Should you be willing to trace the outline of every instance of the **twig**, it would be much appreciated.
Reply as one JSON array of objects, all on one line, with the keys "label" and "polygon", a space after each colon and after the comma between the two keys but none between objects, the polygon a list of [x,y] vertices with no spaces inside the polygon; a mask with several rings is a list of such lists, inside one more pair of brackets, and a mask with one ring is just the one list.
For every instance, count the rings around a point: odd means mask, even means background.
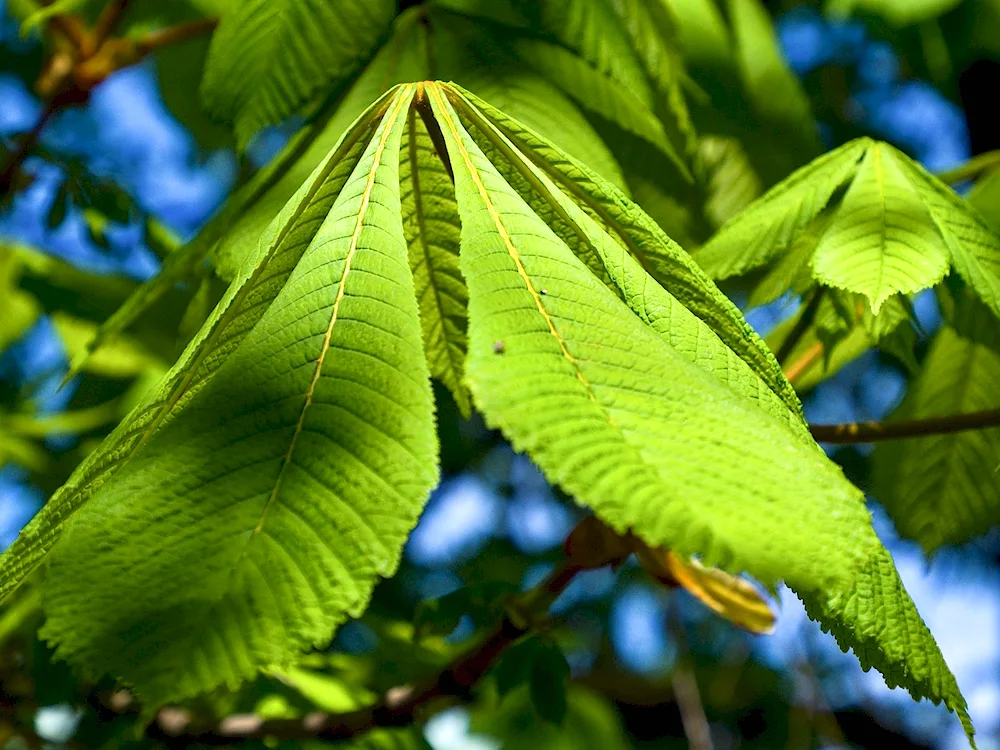
[{"label": "twig", "polygon": [[680,712],[682,723],[690,750],[713,750],[710,729],[691,662],[689,649],[683,624],[675,606],[672,602],[667,611],[667,621],[668,629],[676,645],[678,654],[671,678],[671,682],[676,703]]},{"label": "twig", "polygon": [[1000,426],[1000,408],[994,410],[912,420],[889,422],[867,422],[840,424],[810,425],[810,432],[817,442],[836,444],[864,443],[952,433]]},{"label": "twig", "polygon": [[217,26],[219,22],[219,18],[205,18],[155,31],[149,33],[137,40],[136,47],[141,55],[145,55],[154,50],[167,45],[189,39],[199,35],[212,32]]},{"label": "twig", "polygon": [[813,323],[820,305],[825,295],[825,288],[821,286],[815,290],[806,304],[792,329],[783,341],[776,354],[776,359],[782,363],[792,352]]}]

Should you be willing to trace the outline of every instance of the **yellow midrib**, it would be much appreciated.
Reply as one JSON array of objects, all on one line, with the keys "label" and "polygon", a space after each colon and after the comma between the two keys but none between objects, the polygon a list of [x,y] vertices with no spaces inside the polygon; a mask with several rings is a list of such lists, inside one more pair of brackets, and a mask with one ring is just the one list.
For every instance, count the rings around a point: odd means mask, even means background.
[{"label": "yellow midrib", "polygon": [[542,303],[541,299],[523,265],[520,255],[491,199],[448,111],[436,85],[428,82],[425,87],[437,102],[442,117],[448,127],[466,166],[468,173],[476,186],[482,200],[506,248],[535,303],[536,307],[546,322],[551,335],[555,338],[564,357],[572,364],[578,380],[583,384],[591,401],[598,404],[591,385],[582,372],[578,362],[569,351],[554,322]]},{"label": "yellow midrib", "polygon": [[345,295],[346,281],[352,267],[352,263],[358,249],[358,243],[385,147],[391,134],[404,103],[409,102],[411,86],[407,85],[400,89],[390,115],[386,121],[376,149],[366,185],[362,195],[355,228],[352,235],[329,321],[315,367],[296,426],[271,493],[261,512],[261,516],[254,530],[255,535],[262,531],[267,513],[280,491],[287,468],[290,464],[299,437],[302,433],[307,412],[312,403],[316,386],[321,375],[326,355],[329,350],[334,328],[339,318],[340,307]]}]

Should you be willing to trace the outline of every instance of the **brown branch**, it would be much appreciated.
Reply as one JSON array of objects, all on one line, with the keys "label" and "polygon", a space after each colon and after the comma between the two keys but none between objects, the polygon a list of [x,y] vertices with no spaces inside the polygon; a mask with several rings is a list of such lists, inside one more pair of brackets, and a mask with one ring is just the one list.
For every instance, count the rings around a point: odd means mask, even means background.
[{"label": "brown branch", "polygon": [[158,48],[185,40],[204,34],[213,32],[219,22],[219,18],[206,18],[154,31],[149,33],[137,40],[136,47],[141,55],[145,55]]},{"label": "brown branch", "polygon": [[836,444],[846,444],[863,443],[945,434],[1000,426],[1000,408],[979,412],[894,422],[869,422],[823,425],[810,425],[810,432],[817,442]]}]

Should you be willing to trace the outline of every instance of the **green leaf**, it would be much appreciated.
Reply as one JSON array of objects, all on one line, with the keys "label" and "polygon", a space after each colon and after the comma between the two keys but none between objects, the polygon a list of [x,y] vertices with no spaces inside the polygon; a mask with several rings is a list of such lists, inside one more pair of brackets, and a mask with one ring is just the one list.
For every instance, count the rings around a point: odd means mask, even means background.
[{"label": "green leaf", "polygon": [[995,233],[1000,231],[1000,168],[994,168],[982,175],[977,181],[966,197],[968,203],[976,209],[985,222]]},{"label": "green leaf", "polygon": [[908,180],[891,149],[874,143],[869,148],[832,221],[826,228],[812,258],[814,274],[820,283],[866,295],[876,314],[887,299],[898,293],[911,293],[935,286],[949,270],[949,254],[926,210],[916,189]]},{"label": "green leaf", "polygon": [[619,712],[610,699],[571,683],[566,691],[567,713],[565,721],[560,725],[537,720],[537,713],[527,689],[516,690],[497,705],[494,701],[483,701],[473,708],[472,731],[494,737],[497,745],[507,748],[523,748],[533,750],[631,750],[634,745],[625,729]]},{"label": "green leaf", "polygon": [[737,139],[719,136],[705,136],[698,141],[698,153],[705,176],[707,194],[704,209],[705,214],[716,228],[725,223],[762,194],[761,180],[754,170],[741,143]]},{"label": "green leaf", "polygon": [[620,20],[624,10],[619,3],[589,0],[565,0],[561,2],[538,2],[534,0],[518,0],[518,6],[528,15],[530,27],[542,29],[583,58],[599,72],[622,85],[635,97],[651,109],[653,105],[653,93],[640,59],[641,52]]},{"label": "green leaf", "polygon": [[8,346],[17,340],[34,324],[41,312],[39,304],[32,296],[19,288],[24,261],[18,251],[0,244],[0,352],[4,351]]},{"label": "green leaf", "polygon": [[903,164],[921,195],[934,222],[949,250],[954,268],[982,301],[1000,318],[1000,237],[970,205],[916,162],[908,160]]},{"label": "green leaf", "polygon": [[974,731],[964,698],[940,651],[903,585],[888,551],[879,546],[857,572],[854,579],[841,588],[808,592],[797,591],[810,617],[819,621],[824,630],[833,634],[842,650],[852,649],[866,671],[873,667],[881,673],[889,687],[905,687],[914,699],[928,698],[936,704],[942,703],[959,718],[972,747]]},{"label": "green leaf", "polygon": [[244,0],[235,4],[225,13],[213,38],[202,86],[202,96],[209,111],[220,119],[233,122],[241,150],[258,130],[265,126],[278,123],[312,105],[323,93],[348,77],[374,50],[380,39],[385,36],[396,11],[396,3],[390,0]]},{"label": "green leaf", "polygon": [[772,20],[760,0],[728,0],[727,6],[735,43],[736,59],[747,97],[757,111],[769,121],[780,124],[782,129],[788,129],[802,142],[818,151],[818,138],[808,98],[799,80],[784,60]]},{"label": "green leaf", "polygon": [[[338,625],[363,611],[377,579],[395,572],[403,545],[438,477],[432,397],[400,213],[399,147],[413,88],[403,86],[322,225],[307,227],[312,240],[264,313],[214,375],[77,514],[54,551],[43,586],[48,618],[42,634],[58,644],[58,654],[91,671],[110,671],[131,683],[149,706],[193,695],[224,684],[234,686],[264,667],[288,665],[310,647],[328,642]],[[276,258],[264,275],[285,273]]]},{"label": "green leaf", "polygon": [[[793,580],[832,580],[851,571],[860,535],[871,534],[860,496],[814,446],[713,379],[633,314],[521,199],[496,171],[447,105],[432,98],[448,144],[462,221],[462,269],[469,285],[470,338],[466,380],[489,423],[500,427],[518,449],[528,451],[547,475],[618,530],[633,529],[652,545],[667,545],[682,554],[700,554],[707,563],[744,568],[769,583],[788,573]],[[808,518],[825,518],[819,533],[832,536],[803,550],[792,527],[809,523],[802,508],[815,502]],[[745,497],[756,494],[772,511],[751,518]],[[818,476],[816,487],[803,487],[801,476]],[[702,470],[706,456],[712,456],[712,471]]]},{"label": "green leaf", "polygon": [[529,685],[529,690],[536,712],[544,721],[557,725],[562,725],[567,714],[567,705],[566,684],[569,678],[570,669],[562,650],[555,642],[542,638],[542,648],[536,653],[532,667]]},{"label": "green leaf", "polygon": [[868,146],[867,140],[855,140],[829,152],[803,167],[769,190],[758,200],[728,222],[708,243],[693,252],[694,258],[710,277],[718,280],[740,275],[761,266],[792,248],[796,236],[814,220],[827,206],[836,191],[856,173],[858,163]]},{"label": "green leaf", "polygon": [[[900,535],[919,542],[928,553],[946,544],[961,544],[1000,523],[1000,479],[995,472],[1000,464],[1000,427],[888,442],[878,445],[873,456],[874,493],[892,517]],[[995,384],[1000,380],[1000,351],[962,337],[952,328],[944,327],[937,335],[918,375],[892,419],[914,419],[961,414],[1000,408]]]},{"label": "green leaf", "polygon": [[512,41],[513,47],[519,56],[557,87],[578,101],[583,107],[652,145],[675,165],[682,175],[690,179],[690,172],[668,137],[660,121],[640,100],[614,80],[602,74],[581,58],[560,46],[541,41],[521,38]]},{"label": "green leaf", "polygon": [[[944,701],[967,722],[965,705],[929,632],[910,627],[908,648],[897,648],[898,631],[869,627],[873,612],[858,613],[843,601],[870,584],[872,561],[888,562],[883,578],[897,575],[871,527],[861,495],[825,457],[790,428],[713,379],[639,319],[509,185],[466,130],[454,109],[436,87],[428,87],[454,170],[462,228],[461,265],[469,286],[469,351],[465,371],[474,398],[489,424],[499,427],[518,450],[526,450],[547,475],[619,532],[631,531],[653,546],[667,546],[683,555],[699,554],[706,564],[749,573],[768,585],[782,578],[812,604],[812,611],[847,644],[859,649],[893,681],[913,673],[904,683],[916,694]],[[901,585],[886,603],[904,624],[918,616]]]},{"label": "green leaf", "polygon": [[[122,337],[114,340],[96,350],[86,361],[82,368],[83,371],[109,378],[133,378],[148,370],[166,364],[143,348],[140,343],[134,340]],[[57,311],[51,315],[51,320],[70,359],[75,361],[94,338],[98,329],[98,325]]]},{"label": "green leaf", "polygon": [[296,135],[276,158],[260,171],[227,202],[224,216],[220,217],[220,237],[213,238],[212,260],[218,274],[228,282],[235,276],[246,257],[268,225],[314,170],[337,145],[355,121],[396,84],[425,79],[428,75],[426,56],[426,29],[412,14],[397,20],[390,39],[353,83],[343,97],[315,122]]},{"label": "green leaf", "polygon": [[[107,480],[127,462],[196,390],[210,380],[230,353],[237,348],[282,287],[313,236],[315,229],[328,213],[362,154],[376,117],[386,103],[377,101],[344,137],[341,143],[315,171],[259,240],[217,308],[164,379],[81,464],[24,529],[0,559],[0,602],[39,564],[58,539],[67,520],[93,496]],[[61,274],[65,269],[58,265],[53,270]]]},{"label": "green leaf", "polygon": [[[863,138],[850,142],[803,167],[726,224],[708,243],[693,254],[712,278],[720,279],[742,274],[794,251],[796,239],[810,233],[820,234],[810,261],[816,282],[865,294],[874,313],[893,294],[915,292],[934,285],[953,267],[996,315],[1000,318],[1000,236],[996,235],[970,205],[913,160],[887,144]],[[818,216],[824,223],[815,225]]]},{"label": "green leaf", "polygon": [[[587,261],[590,268],[617,289],[635,269],[620,269],[626,275],[613,280],[599,249],[604,243],[600,230],[612,237],[611,253],[618,254],[623,247],[648,270],[680,305],[658,301],[659,313],[648,311],[665,322],[669,334],[669,310],[676,308],[679,315],[698,317],[727,347],[740,356],[794,414],[801,414],[801,405],[770,352],[735,307],[699,269],[686,252],[671,241],[639,207],[588,168],[508,116],[467,93],[468,107],[457,101],[460,115],[466,119],[481,150],[505,149],[494,162],[503,175],[540,216]],[[601,229],[581,228],[582,221],[566,216],[567,198],[581,208]],[[707,331],[690,339],[710,349],[713,337]],[[532,179],[537,187],[518,183],[527,179]],[[558,189],[547,187],[544,180],[551,180]],[[704,350],[697,359],[705,365]],[[652,293],[660,295],[662,290],[655,288]],[[627,298],[624,288],[618,293]]]}]

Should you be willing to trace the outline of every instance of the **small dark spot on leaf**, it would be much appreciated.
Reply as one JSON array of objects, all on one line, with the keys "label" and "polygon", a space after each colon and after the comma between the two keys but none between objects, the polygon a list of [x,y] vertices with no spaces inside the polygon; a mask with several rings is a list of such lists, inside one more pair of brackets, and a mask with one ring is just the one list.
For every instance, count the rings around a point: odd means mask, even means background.
[{"label": "small dark spot on leaf", "polygon": [[505,344],[503,340],[498,340],[493,345],[493,350],[495,354],[501,355],[505,353]]}]

